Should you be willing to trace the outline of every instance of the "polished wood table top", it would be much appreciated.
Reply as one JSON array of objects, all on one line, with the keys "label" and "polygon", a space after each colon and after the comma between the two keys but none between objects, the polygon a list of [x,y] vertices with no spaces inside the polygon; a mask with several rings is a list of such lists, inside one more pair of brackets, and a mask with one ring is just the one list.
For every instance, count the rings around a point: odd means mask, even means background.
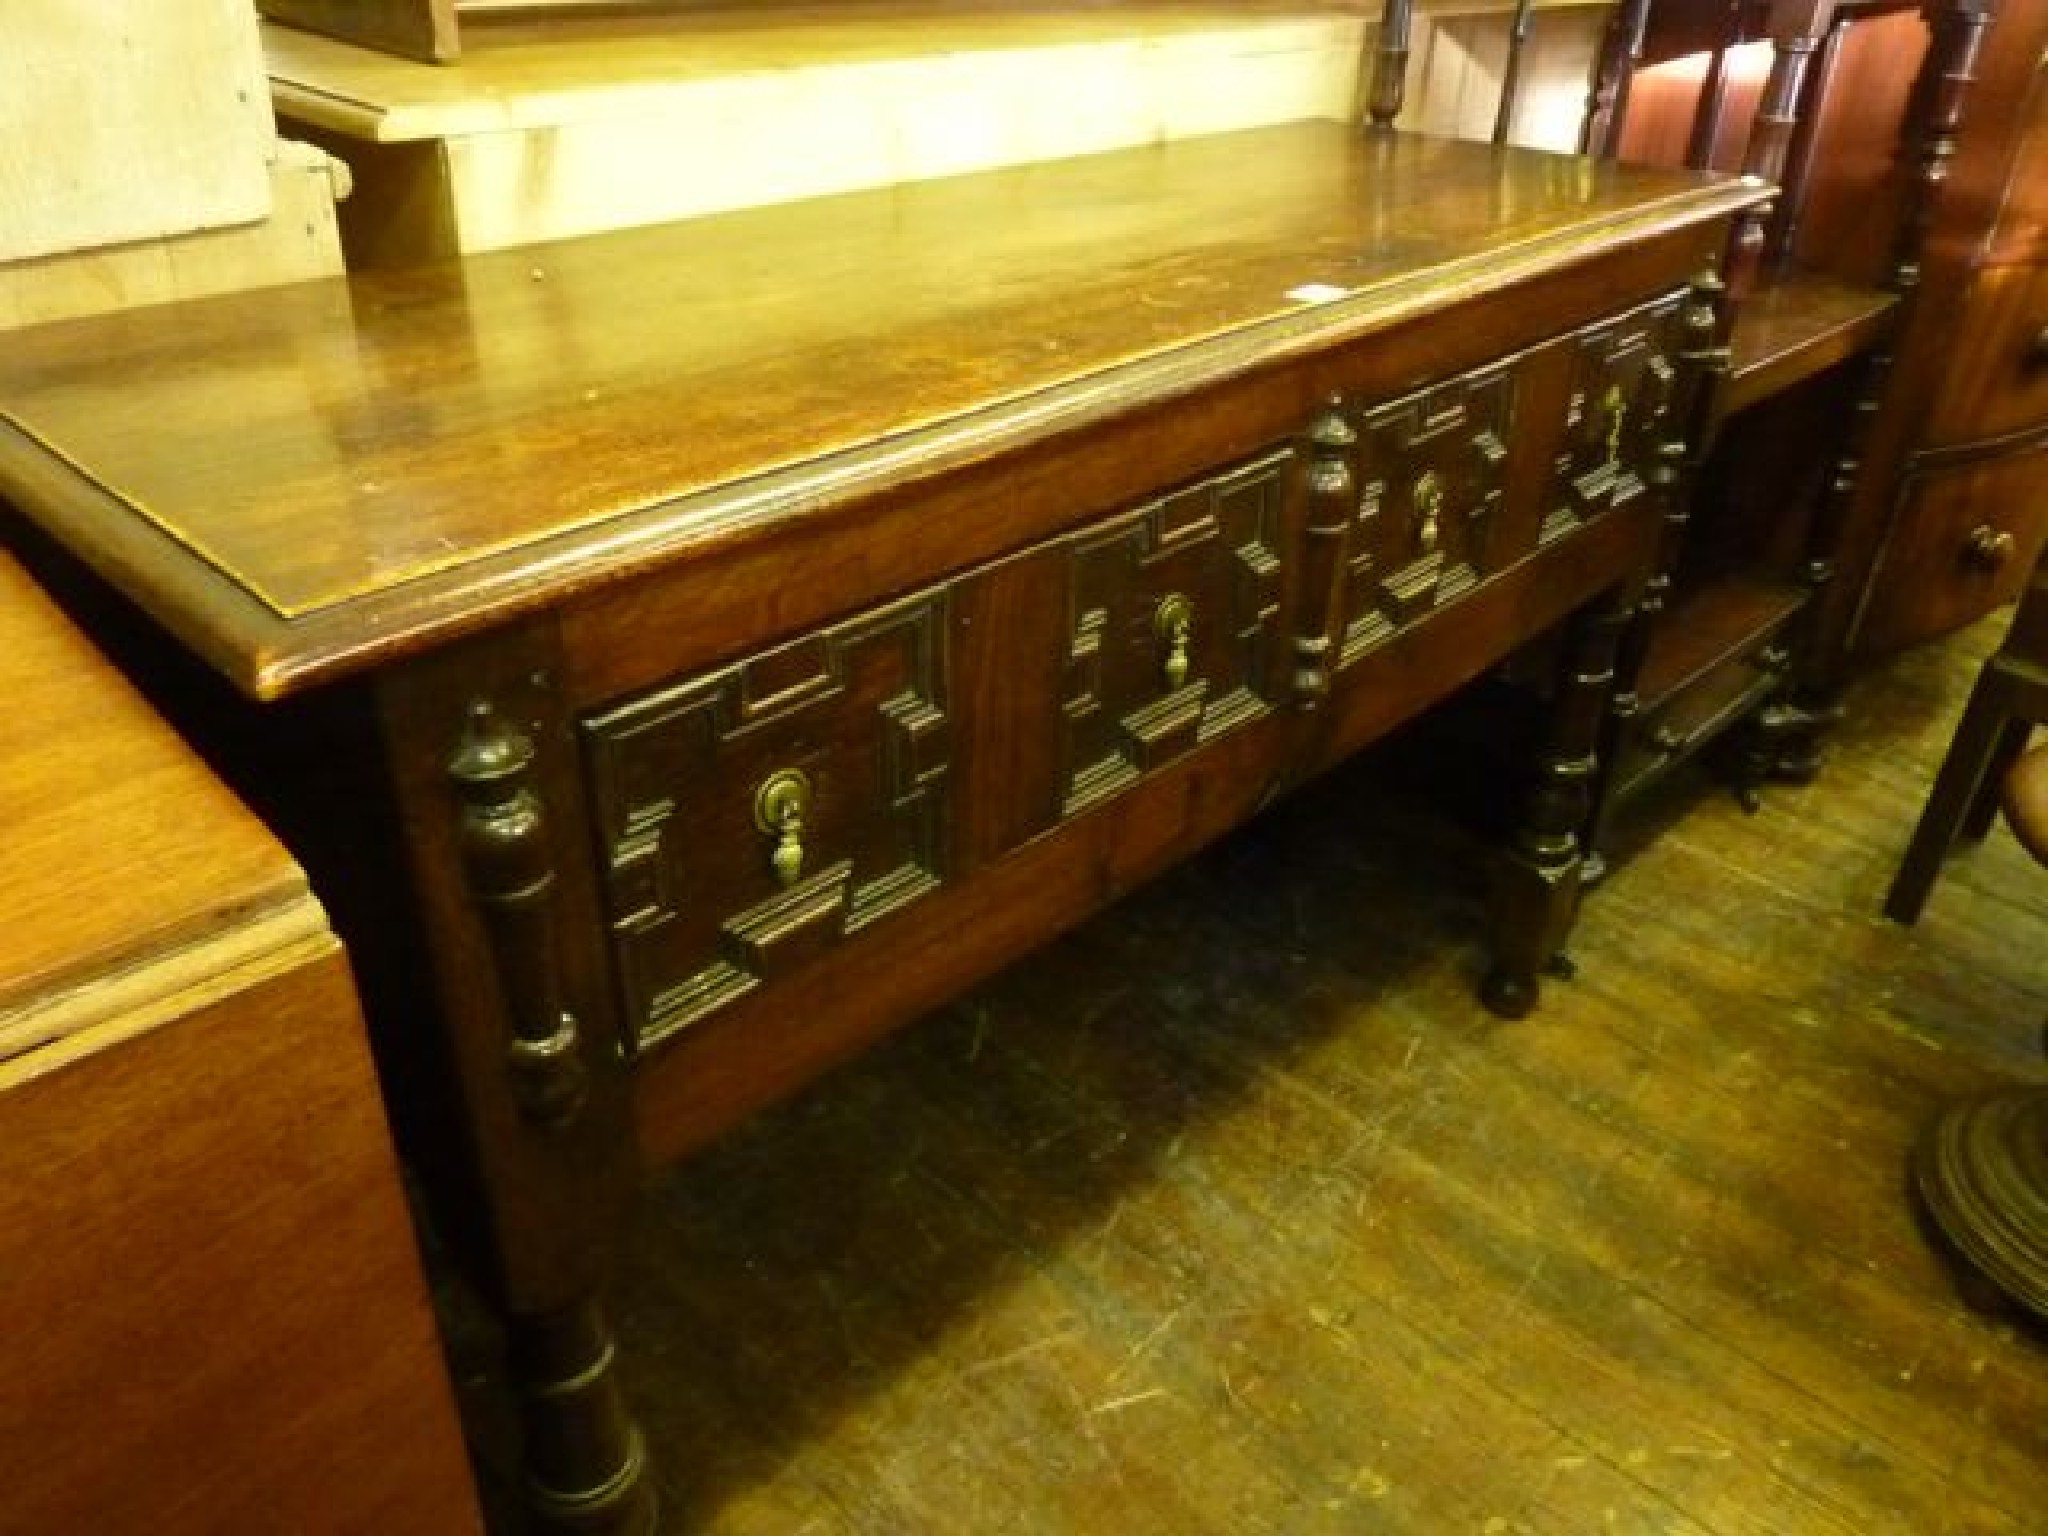
[{"label": "polished wood table top", "polygon": [[1756,197],[1739,183],[1310,123],[849,196],[482,258],[41,328],[13,338],[0,365],[0,487],[252,694],[275,695],[691,550],[771,538],[791,520],[826,518],[871,491],[1347,338],[1373,334],[1528,274],[1709,218]]}]

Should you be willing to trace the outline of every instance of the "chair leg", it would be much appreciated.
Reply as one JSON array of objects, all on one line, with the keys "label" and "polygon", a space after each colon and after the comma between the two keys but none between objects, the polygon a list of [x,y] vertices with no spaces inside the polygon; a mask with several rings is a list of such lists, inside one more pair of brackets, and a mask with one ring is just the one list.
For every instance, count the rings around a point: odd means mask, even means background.
[{"label": "chair leg", "polygon": [[1994,660],[1981,671],[1884,904],[1885,914],[1895,921],[1909,925],[1918,919],[1942,864],[1987,781],[1987,772],[2009,725],[2007,689]]},{"label": "chair leg", "polygon": [[1958,833],[1960,841],[1982,842],[1998,819],[2000,787],[2030,738],[2033,727],[2031,720],[2015,717],[2007,719],[1994,744],[1980,783]]}]

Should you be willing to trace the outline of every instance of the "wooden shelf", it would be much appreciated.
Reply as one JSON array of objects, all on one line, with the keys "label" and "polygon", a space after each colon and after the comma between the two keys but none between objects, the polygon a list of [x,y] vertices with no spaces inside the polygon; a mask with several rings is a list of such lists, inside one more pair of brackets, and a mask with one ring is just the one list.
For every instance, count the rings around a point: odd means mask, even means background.
[{"label": "wooden shelf", "polygon": [[1649,716],[1725,664],[1743,658],[1794,615],[1806,600],[1806,590],[1788,581],[1742,571],[1681,594],[1657,625],[1637,686],[1640,712]]},{"label": "wooden shelf", "polygon": [[402,265],[764,205],[1298,121],[1353,117],[1368,32],[1362,18],[1340,12],[1201,4],[1005,10],[903,0],[813,11],[793,6],[621,13],[569,29],[531,21],[494,25],[457,66],[419,64],[272,23],[262,33],[279,119],[352,166],[356,193],[340,210],[351,265]]},{"label": "wooden shelf", "polygon": [[1779,392],[1875,345],[1899,299],[1889,290],[1813,272],[1791,271],[1771,278],[1739,303],[1731,346],[1731,372],[1719,414],[1724,417]]}]

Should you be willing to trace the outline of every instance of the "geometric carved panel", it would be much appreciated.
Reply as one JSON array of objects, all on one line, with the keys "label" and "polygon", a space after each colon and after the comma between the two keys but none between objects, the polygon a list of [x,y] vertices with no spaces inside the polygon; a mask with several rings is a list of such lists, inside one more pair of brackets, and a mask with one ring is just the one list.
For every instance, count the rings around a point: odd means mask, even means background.
[{"label": "geometric carved panel", "polygon": [[1672,358],[1682,306],[1680,297],[1672,295],[1580,333],[1568,408],[1566,446],[1558,455],[1538,542],[1548,543],[1642,493],[1661,441],[1668,436],[1675,372]]},{"label": "geometric carved panel", "polygon": [[1062,814],[1071,816],[1115,794],[1160,764],[1272,708],[1280,640],[1279,528],[1286,469],[1293,451],[1284,448],[1095,526],[1068,541],[1070,622],[1063,707]]},{"label": "geometric carved panel", "polygon": [[620,993],[637,1043],[650,1045],[791,968],[821,949],[936,888],[945,874],[949,733],[946,713],[945,594],[938,590],[892,604],[704,676],[660,688],[585,719],[582,728]]},{"label": "geometric carved panel", "polygon": [[1490,569],[1487,544],[1503,497],[1507,443],[1513,427],[1515,380],[1511,366],[1500,365],[1463,375],[1367,411],[1357,420],[1359,504],[1351,535],[1341,663],[1348,663],[1407,623],[1472,587]]}]

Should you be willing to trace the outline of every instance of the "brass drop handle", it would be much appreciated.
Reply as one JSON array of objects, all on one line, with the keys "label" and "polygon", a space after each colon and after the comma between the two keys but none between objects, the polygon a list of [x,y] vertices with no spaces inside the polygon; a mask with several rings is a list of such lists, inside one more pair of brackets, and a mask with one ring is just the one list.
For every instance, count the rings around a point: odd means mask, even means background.
[{"label": "brass drop handle", "polygon": [[1177,691],[1185,685],[1190,671],[1190,646],[1194,621],[1194,605],[1185,595],[1176,593],[1165,597],[1157,607],[1154,617],[1154,633],[1166,650],[1163,671],[1169,689]]},{"label": "brass drop handle", "polygon": [[1441,518],[1445,499],[1441,478],[1434,470],[1424,472],[1415,482],[1412,492],[1412,501],[1419,518],[1415,536],[1418,550],[1425,555],[1435,552],[1441,536]]},{"label": "brass drop handle", "polygon": [[1966,538],[1965,553],[1970,563],[1985,571],[1997,571],[2008,563],[2015,551],[2016,541],[2010,531],[1980,523]]},{"label": "brass drop handle", "polygon": [[757,790],[754,809],[756,827],[773,842],[769,863],[780,885],[790,887],[801,877],[805,854],[802,840],[812,792],[809,778],[799,770],[785,769],[772,774]]},{"label": "brass drop handle", "polygon": [[2026,349],[2025,361],[2032,366],[2048,366],[2048,326],[2044,326],[2033,336]]},{"label": "brass drop handle", "polygon": [[1608,416],[1608,428],[1605,435],[1606,463],[1610,466],[1618,465],[1621,457],[1628,407],[1627,399],[1619,385],[1610,385],[1601,402],[1602,411]]}]

